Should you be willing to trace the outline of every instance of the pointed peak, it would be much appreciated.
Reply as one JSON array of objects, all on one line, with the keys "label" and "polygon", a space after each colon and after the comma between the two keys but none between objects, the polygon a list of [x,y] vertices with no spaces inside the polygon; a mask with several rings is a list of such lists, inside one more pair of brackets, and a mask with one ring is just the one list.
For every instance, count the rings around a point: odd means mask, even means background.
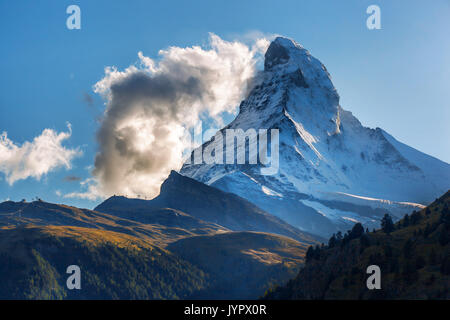
[{"label": "pointed peak", "polygon": [[185,177],[176,171],[175,170],[171,170],[171,171],[167,179],[166,180],[166,181],[170,180],[168,181],[175,181],[185,178],[189,179],[186,177]]},{"label": "pointed peak", "polygon": [[176,171],[172,169],[168,177],[163,183],[161,187],[161,193],[163,193],[167,188],[175,186],[185,185],[194,183],[195,184],[202,184],[191,178],[184,176]]},{"label": "pointed peak", "polygon": [[264,67],[265,70],[271,70],[274,66],[284,64],[290,61],[291,55],[291,51],[296,49],[299,50],[305,50],[302,46],[291,39],[283,37],[278,37],[272,41],[267,50],[265,54],[265,58]]},{"label": "pointed peak", "polygon": [[271,42],[286,48],[304,48],[294,40],[286,37],[278,36]]}]

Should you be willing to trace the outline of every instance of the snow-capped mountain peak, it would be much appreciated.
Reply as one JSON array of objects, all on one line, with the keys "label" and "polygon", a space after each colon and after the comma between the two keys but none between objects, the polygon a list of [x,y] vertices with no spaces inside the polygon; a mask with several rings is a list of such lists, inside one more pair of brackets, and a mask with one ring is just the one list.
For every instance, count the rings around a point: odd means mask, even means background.
[{"label": "snow-capped mountain peak", "polygon": [[330,75],[325,67],[319,60],[315,58],[304,48],[293,40],[281,37],[277,37],[269,46],[265,54],[264,71],[271,72],[270,76],[273,77],[292,74],[292,83],[300,87],[307,88],[311,86],[317,86],[335,93],[338,99],[337,93],[331,81]]},{"label": "snow-capped mountain peak", "polygon": [[[261,164],[256,165],[218,164],[185,164],[181,170],[182,174],[241,196],[301,229],[324,236],[341,229],[346,229],[357,220],[370,227],[377,226],[382,215],[387,212],[399,216],[409,212],[433,200],[450,188],[450,165],[426,155],[399,142],[383,130],[364,127],[352,113],[343,109],[339,104],[339,96],[324,65],[299,44],[287,38],[278,37],[270,45],[265,55],[265,64],[259,82],[240,105],[240,111],[236,119],[223,129],[278,129],[280,133],[279,142],[279,172],[271,176],[261,175]],[[204,145],[220,143],[213,139]]]}]

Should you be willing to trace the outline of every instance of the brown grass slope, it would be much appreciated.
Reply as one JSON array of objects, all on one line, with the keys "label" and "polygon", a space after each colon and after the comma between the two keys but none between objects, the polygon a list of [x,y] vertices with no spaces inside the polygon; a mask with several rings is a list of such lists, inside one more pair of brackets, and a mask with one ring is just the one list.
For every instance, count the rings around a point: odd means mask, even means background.
[{"label": "brown grass slope", "polygon": [[[202,289],[207,285],[207,276],[199,269],[169,252],[152,245],[147,241],[122,233],[90,228],[61,226],[28,226],[0,228],[0,299],[176,299],[189,297],[192,293]],[[66,270],[69,265],[78,265],[81,270],[81,290],[68,290],[66,286],[67,277]]]},{"label": "brown grass slope", "polygon": [[0,204],[0,226],[21,226],[29,224],[40,226],[54,225],[57,226],[74,226],[119,232],[141,238],[154,244],[163,247],[169,243],[184,237],[199,235],[211,234],[223,231],[227,231],[227,229],[216,224],[205,222],[195,218],[178,210],[164,208],[155,210],[148,210],[141,212],[137,215],[130,214],[126,217],[120,217],[109,214],[86,209],[82,209],[61,204],[53,204],[42,201],[24,202],[19,202],[7,201]]},{"label": "brown grass slope", "polygon": [[263,294],[265,290],[274,285],[283,283],[296,274],[303,263],[307,245],[286,237],[272,234],[257,232],[230,232],[208,236],[198,236],[179,240],[169,245],[168,249],[209,274],[211,281],[208,290],[201,291],[192,297],[198,299],[254,299]]},{"label": "brown grass slope", "polygon": [[[308,245],[284,236],[258,232],[232,232],[213,223],[205,222],[175,209],[147,209],[127,212],[121,217],[100,212],[38,201],[27,203],[9,202],[0,203],[0,282],[4,283],[0,292],[0,297],[6,299],[113,299],[117,298],[150,299],[207,298],[223,299],[258,298],[268,287],[283,283],[294,276],[303,262]],[[78,264],[83,270],[83,289],[79,292],[66,290],[64,281],[67,277],[65,270],[69,264]]]}]

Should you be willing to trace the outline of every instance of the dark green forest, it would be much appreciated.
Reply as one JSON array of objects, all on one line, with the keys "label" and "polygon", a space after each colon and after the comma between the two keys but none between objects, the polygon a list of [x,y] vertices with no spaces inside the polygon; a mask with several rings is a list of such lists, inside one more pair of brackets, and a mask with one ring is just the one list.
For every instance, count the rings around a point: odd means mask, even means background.
[{"label": "dark green forest", "polygon": [[[295,279],[289,281],[287,285],[273,288],[266,293],[264,299],[450,299],[450,215],[449,211],[450,191],[423,210],[413,212],[394,224],[389,214],[384,216],[381,229],[370,232],[357,223],[347,234],[336,233],[329,240],[328,245],[310,247],[306,254],[306,264]],[[381,290],[368,290],[366,284],[367,275],[366,268],[370,265],[378,265],[381,270]]]}]

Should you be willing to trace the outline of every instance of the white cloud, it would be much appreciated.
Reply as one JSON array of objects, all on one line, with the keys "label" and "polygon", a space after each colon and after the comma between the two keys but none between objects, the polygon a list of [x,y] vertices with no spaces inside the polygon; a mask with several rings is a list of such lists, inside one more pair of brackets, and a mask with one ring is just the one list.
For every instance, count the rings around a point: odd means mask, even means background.
[{"label": "white cloud", "polygon": [[35,137],[32,142],[27,141],[20,146],[16,144],[8,138],[7,133],[3,132],[0,136],[0,172],[4,173],[7,182],[11,185],[17,181],[32,177],[38,180],[44,175],[60,167],[71,168],[71,162],[74,157],[81,155],[80,149],[69,149],[62,146],[62,142],[71,136],[71,127],[68,123],[68,132],[62,132],[58,133],[51,129],[44,129],[40,136]]},{"label": "white cloud", "polygon": [[81,187],[86,191],[78,192],[74,192],[64,195],[65,198],[78,198],[85,199],[93,201],[105,197],[105,193],[104,192],[101,188],[101,186],[97,179],[93,178],[89,178],[80,182]]},{"label": "white cloud", "polygon": [[174,47],[159,51],[160,59],[156,61],[138,52],[139,64],[130,66],[121,72],[114,67],[105,68],[105,77],[94,85],[94,91],[103,96],[107,104],[97,135],[99,146],[93,171],[93,179],[85,182],[86,192],[68,194],[69,197],[82,197],[90,199],[105,197],[115,194],[152,197],[158,194],[160,185],[172,169],[179,170],[183,161],[183,153],[190,142],[185,139],[186,131],[196,125],[201,117],[207,117],[220,122],[222,113],[234,113],[251,86],[256,70],[257,57],[266,50],[269,43],[264,39],[254,39],[252,46],[237,41],[231,42],[225,41],[216,35],[210,33],[210,41],[208,49],[197,46],[184,48]]}]

